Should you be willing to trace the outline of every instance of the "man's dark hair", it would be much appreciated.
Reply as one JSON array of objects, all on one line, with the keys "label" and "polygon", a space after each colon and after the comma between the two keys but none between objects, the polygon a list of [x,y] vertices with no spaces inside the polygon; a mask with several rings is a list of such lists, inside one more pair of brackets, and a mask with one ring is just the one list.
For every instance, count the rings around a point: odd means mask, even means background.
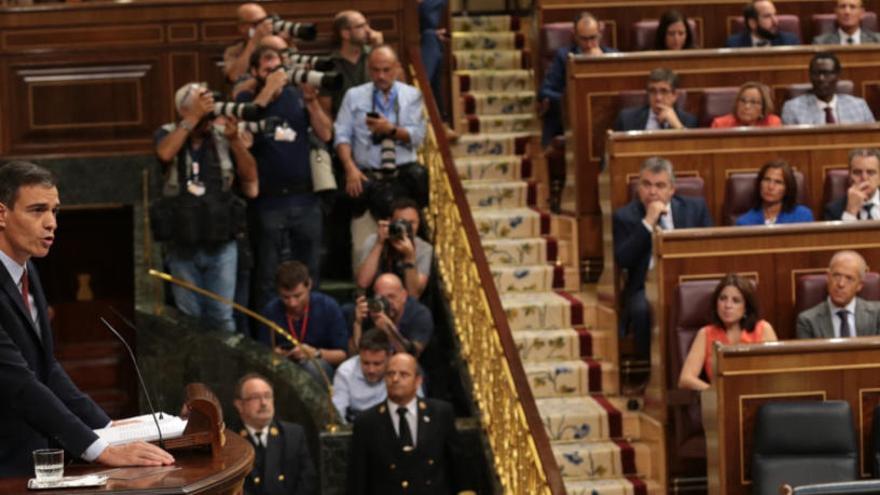
[{"label": "man's dark hair", "polygon": [[831,52],[819,52],[814,55],[810,62],[809,67],[811,73],[815,64],[818,60],[827,59],[832,61],[833,65],[833,69],[838,75],[841,71],[841,65],[839,60],[835,54]]},{"label": "man's dark hair", "polygon": [[20,188],[27,186],[33,186],[37,185],[49,188],[57,186],[57,181],[53,174],[47,170],[31,162],[19,161],[12,161],[0,166],[0,203],[4,204],[8,209],[13,209],[19,194]]},{"label": "man's dark hair", "polygon": [[419,208],[418,203],[414,200],[408,197],[400,197],[394,200],[393,200],[390,206],[390,210],[392,213],[399,210],[411,208],[418,212]]},{"label": "man's dark hair", "polygon": [[675,72],[670,69],[660,67],[662,68],[656,68],[651,71],[648,76],[648,83],[665,82],[669,83],[673,90],[678,89],[679,83],[679,77]]},{"label": "man's dark hair", "polygon": [[758,20],[758,13],[753,1],[744,5],[743,11],[743,15],[744,27],[747,32],[751,31],[748,21],[752,19],[756,21]]},{"label": "man's dark hair", "polygon": [[235,387],[234,394],[236,399],[243,399],[242,394],[242,390],[245,383],[253,379],[259,379],[263,381],[274,391],[274,388],[271,382],[264,376],[256,372],[249,372],[241,377],[237,382]]},{"label": "man's dark hair", "polygon": [[770,169],[777,169],[782,171],[785,188],[785,192],[782,201],[782,210],[785,212],[791,212],[797,204],[798,185],[792,168],[785,160],[777,159],[765,163],[760,170],[756,178],[755,187],[757,194],[754,207],[759,210],[763,207],[763,200],[760,193],[761,189],[761,184]]},{"label": "man's dark hair", "polygon": [[252,53],[249,59],[249,69],[254,70],[258,70],[261,61],[264,56],[267,52],[272,52],[281,57],[277,50],[271,47],[267,46],[260,46]]},{"label": "man's dark hair", "polygon": [[391,348],[391,344],[387,334],[384,332],[376,328],[372,328],[363,334],[358,344],[358,351],[386,351],[390,353]]},{"label": "man's dark hair", "polygon": [[293,260],[284,262],[279,265],[276,272],[275,282],[278,289],[293,290],[301,284],[310,285],[310,278],[308,268],[301,262]]},{"label": "man's dark hair", "polygon": [[738,289],[742,295],[745,306],[743,316],[740,321],[740,329],[744,332],[753,332],[759,319],[759,309],[755,286],[754,282],[735,273],[728,273],[721,280],[714,291],[711,300],[711,312],[713,324],[723,329],[725,328],[723,323],[718,315],[717,306],[717,302],[723,289],[728,286],[732,286]]}]

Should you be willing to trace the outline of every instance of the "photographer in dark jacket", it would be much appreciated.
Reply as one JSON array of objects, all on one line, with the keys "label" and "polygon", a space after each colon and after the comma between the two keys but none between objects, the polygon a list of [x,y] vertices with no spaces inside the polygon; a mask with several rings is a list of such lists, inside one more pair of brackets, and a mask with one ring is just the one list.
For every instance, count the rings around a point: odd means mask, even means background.
[{"label": "photographer in dark jacket", "polygon": [[378,276],[373,286],[373,295],[370,299],[363,295],[359,296],[356,301],[352,336],[349,345],[350,354],[356,353],[362,333],[371,328],[377,328],[387,334],[395,352],[407,352],[417,357],[423,352],[430,341],[434,330],[433,318],[428,308],[409,295],[397,275],[389,272]]},{"label": "photographer in dark jacket", "polygon": [[356,269],[356,285],[363,290],[369,288],[381,273],[394,273],[402,280],[408,293],[417,298],[423,293],[431,270],[433,248],[431,244],[418,237],[420,222],[418,206],[414,200],[407,198],[399,198],[391,204],[392,213],[390,220],[386,219],[379,220],[376,233],[367,237],[359,254],[359,263]]},{"label": "photographer in dark jacket", "polygon": [[[163,197],[150,208],[154,236],[157,241],[167,241],[166,262],[172,275],[232,300],[235,293],[238,253],[235,237],[244,227],[244,202],[229,191],[237,172],[241,191],[246,197],[255,197],[259,191],[256,163],[238,129],[237,122],[229,117],[213,118],[214,100],[211,92],[201,84],[189,83],[177,90],[174,103],[182,120],[161,127],[156,133],[156,155],[164,171]],[[172,290],[176,306],[186,314],[200,318],[229,332],[235,329],[231,307],[196,294],[175,285]]]}]

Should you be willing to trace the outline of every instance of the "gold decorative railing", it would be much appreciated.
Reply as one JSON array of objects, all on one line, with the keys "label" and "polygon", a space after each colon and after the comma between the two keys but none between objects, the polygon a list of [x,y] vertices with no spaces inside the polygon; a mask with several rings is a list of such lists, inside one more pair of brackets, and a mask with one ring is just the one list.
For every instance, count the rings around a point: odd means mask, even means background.
[{"label": "gold decorative railing", "polygon": [[429,124],[425,142],[420,153],[430,177],[430,202],[426,219],[433,233],[434,253],[444,294],[450,307],[462,357],[469,371],[482,426],[492,450],[494,467],[506,493],[529,495],[561,495],[565,493],[562,479],[541,420],[480,242],[478,233],[459,178],[452,161],[449,143],[416,48],[410,54],[412,77],[423,93]]}]

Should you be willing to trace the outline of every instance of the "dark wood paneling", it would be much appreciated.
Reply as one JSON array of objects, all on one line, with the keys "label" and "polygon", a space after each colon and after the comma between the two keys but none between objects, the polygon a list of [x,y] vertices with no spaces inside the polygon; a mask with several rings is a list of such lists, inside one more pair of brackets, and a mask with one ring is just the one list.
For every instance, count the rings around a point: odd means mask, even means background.
[{"label": "dark wood paneling", "polygon": [[[224,48],[239,38],[234,14],[239,2],[219,0],[201,1],[178,0],[166,2],[135,2],[127,4],[106,2],[49,4],[24,8],[0,8],[0,72],[7,83],[0,94],[0,110],[4,116],[0,125],[0,158],[18,155],[65,154],[69,155],[120,152],[151,153],[153,130],[174,119],[173,94],[178,86],[188,81],[206,81],[214,90],[227,91],[220,64]],[[315,22],[319,32],[317,40],[297,43],[300,50],[308,52],[328,52],[332,46],[332,19],[337,12],[347,9],[362,10],[375,28],[383,31],[386,42],[398,48],[418,45],[417,3],[401,0],[325,1],[263,1],[266,11],[296,22]],[[400,51],[405,62],[408,56],[405,50]]]}]

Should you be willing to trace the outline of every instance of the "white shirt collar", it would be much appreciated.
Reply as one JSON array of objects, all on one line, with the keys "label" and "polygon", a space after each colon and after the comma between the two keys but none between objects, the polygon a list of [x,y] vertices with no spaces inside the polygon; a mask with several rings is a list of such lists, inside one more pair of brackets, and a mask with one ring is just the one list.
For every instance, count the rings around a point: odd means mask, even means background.
[{"label": "white shirt collar", "polygon": [[14,260],[1,250],[0,251],[0,259],[16,286],[20,287],[21,278],[25,271],[26,266],[19,265],[17,261]]},{"label": "white shirt collar", "polygon": [[401,405],[394,402],[389,398],[386,400],[388,407],[392,414],[397,415],[397,410],[402,406],[407,409],[408,414],[412,415],[409,417],[417,417],[417,407],[418,397],[416,396],[410,401],[406,405]]},{"label": "white shirt collar", "polygon": [[853,38],[853,44],[861,44],[861,30],[859,27],[852,35],[848,34],[844,31],[838,27],[838,34],[840,39],[840,43],[847,46],[847,38]]},{"label": "white shirt collar", "polygon": [[841,310],[846,310],[850,314],[855,315],[856,296],[844,307],[837,307],[828,296],[827,301],[830,309],[832,313],[832,316],[836,316],[837,312]]},{"label": "white shirt collar", "polygon": [[246,429],[252,438],[258,438],[263,445],[266,446],[268,441],[268,433],[270,424],[259,430],[249,425],[245,425]]},{"label": "white shirt collar", "polygon": [[819,108],[823,110],[827,107],[833,108],[831,109],[836,111],[837,101],[838,99],[836,93],[828,103],[818,98],[816,98]]}]

